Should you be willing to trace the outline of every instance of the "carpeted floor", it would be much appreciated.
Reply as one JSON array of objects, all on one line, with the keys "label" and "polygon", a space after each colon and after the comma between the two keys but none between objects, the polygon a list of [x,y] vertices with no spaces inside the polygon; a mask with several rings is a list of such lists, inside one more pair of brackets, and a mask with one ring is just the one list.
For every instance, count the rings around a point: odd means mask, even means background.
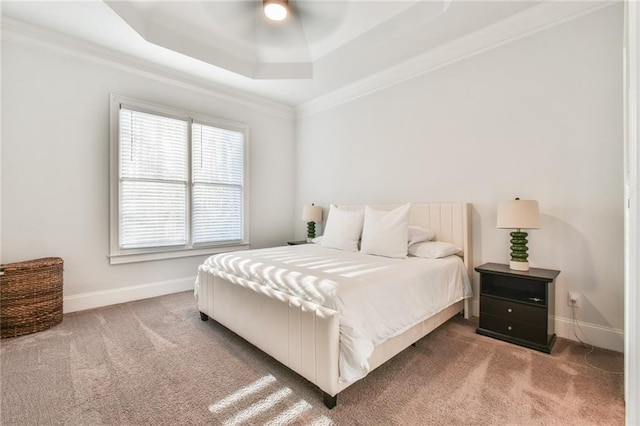
[{"label": "carpeted floor", "polygon": [[[201,322],[192,293],[188,292],[66,315],[62,324],[44,332],[0,341],[1,425],[197,425],[202,424],[429,425],[624,425],[623,376],[588,367],[583,356],[588,350],[574,342],[559,338],[551,356],[475,334],[477,323],[456,317],[340,394],[337,408],[328,411],[323,404],[320,390],[213,321]],[[623,354],[598,349],[587,357],[591,364],[608,370],[622,371]]]}]

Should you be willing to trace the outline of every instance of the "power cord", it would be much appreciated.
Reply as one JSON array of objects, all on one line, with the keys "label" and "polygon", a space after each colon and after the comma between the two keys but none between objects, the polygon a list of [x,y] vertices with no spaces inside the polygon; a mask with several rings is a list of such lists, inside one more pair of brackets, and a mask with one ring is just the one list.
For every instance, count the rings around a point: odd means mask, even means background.
[{"label": "power cord", "polygon": [[[590,363],[587,358],[589,354],[594,353],[595,347],[585,342],[587,340],[586,335],[579,325],[577,318],[575,305],[572,305],[572,319],[574,327],[574,335],[584,348],[590,348],[590,350],[584,354],[584,360],[587,365],[592,368],[601,371],[612,374],[623,375],[624,371],[620,372],[607,370],[596,366]],[[585,341],[578,336],[577,331],[578,329],[583,336]]]}]

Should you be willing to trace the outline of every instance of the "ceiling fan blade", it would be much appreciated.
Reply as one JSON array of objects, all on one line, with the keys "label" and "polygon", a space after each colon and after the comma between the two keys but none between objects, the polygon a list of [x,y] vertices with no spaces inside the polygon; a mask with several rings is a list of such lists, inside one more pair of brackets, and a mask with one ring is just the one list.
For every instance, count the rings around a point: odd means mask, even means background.
[{"label": "ceiling fan blade", "polygon": [[313,42],[321,39],[334,32],[341,25],[349,5],[348,1],[341,1],[291,0],[290,3],[294,13],[300,20],[306,36],[309,42]]}]

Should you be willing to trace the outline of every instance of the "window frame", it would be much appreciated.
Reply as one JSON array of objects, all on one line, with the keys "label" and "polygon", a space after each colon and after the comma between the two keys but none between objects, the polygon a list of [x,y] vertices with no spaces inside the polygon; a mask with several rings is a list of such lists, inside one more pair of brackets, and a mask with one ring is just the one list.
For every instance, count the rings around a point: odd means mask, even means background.
[{"label": "window frame", "polygon": [[[117,264],[207,255],[250,248],[249,231],[249,125],[239,122],[178,109],[117,94],[110,94],[110,139],[109,184],[110,247],[108,256],[110,264]],[[187,121],[188,135],[188,147],[187,154],[188,170],[186,215],[187,225],[187,241],[186,245],[124,249],[120,248],[120,178],[119,174],[120,156],[119,113],[121,106],[138,111]],[[193,123],[240,132],[244,135],[244,151],[242,197],[243,203],[242,222],[243,236],[242,240],[194,244],[192,240],[192,224],[193,220],[192,193],[194,184],[192,158],[192,127]]]}]

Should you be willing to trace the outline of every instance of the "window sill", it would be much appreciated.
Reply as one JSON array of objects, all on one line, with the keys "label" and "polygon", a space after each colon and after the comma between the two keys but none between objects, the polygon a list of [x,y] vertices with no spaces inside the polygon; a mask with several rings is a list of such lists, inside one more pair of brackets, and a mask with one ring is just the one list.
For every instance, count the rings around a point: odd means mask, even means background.
[{"label": "window sill", "polygon": [[141,262],[189,257],[212,255],[218,253],[245,250],[250,248],[250,243],[239,243],[239,244],[220,246],[213,246],[204,248],[184,249],[161,251],[149,253],[134,253],[113,255],[109,256],[109,263],[112,265]]}]

